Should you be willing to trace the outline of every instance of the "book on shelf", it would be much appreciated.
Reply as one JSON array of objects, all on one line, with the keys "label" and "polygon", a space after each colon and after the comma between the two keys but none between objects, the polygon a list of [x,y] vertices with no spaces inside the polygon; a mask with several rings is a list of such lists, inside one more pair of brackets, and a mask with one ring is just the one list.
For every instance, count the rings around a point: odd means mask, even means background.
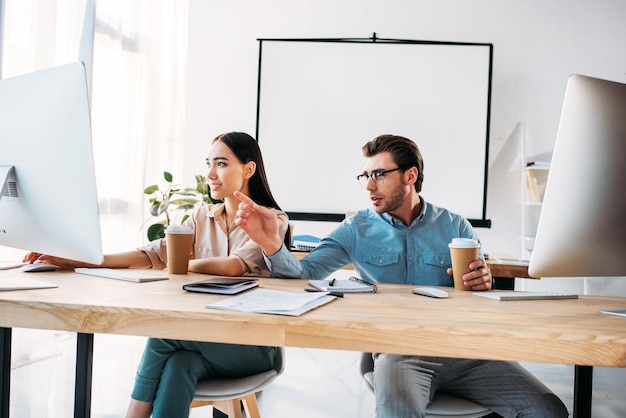
[{"label": "book on shelf", "polygon": [[187,291],[194,292],[220,294],[236,294],[258,286],[258,280],[254,279],[244,278],[220,277],[216,277],[183,285],[182,288]]},{"label": "book on shelf", "polygon": [[374,293],[378,290],[376,284],[369,282],[353,276],[348,279],[334,279],[314,280],[312,279],[308,281],[309,284],[317,289],[329,292],[354,293]]}]

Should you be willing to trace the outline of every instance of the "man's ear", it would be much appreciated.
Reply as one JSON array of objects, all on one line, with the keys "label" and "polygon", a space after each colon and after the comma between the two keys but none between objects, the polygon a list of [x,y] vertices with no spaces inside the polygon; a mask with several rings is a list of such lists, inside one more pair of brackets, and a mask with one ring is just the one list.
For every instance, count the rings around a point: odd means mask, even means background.
[{"label": "man's ear", "polygon": [[252,177],[256,171],[256,166],[257,168],[256,162],[252,161],[250,161],[244,165],[244,174],[246,179],[248,179]]},{"label": "man's ear", "polygon": [[419,172],[418,171],[417,167],[413,166],[412,167],[406,170],[404,174],[405,176],[405,181],[410,185],[414,185],[417,181]]}]

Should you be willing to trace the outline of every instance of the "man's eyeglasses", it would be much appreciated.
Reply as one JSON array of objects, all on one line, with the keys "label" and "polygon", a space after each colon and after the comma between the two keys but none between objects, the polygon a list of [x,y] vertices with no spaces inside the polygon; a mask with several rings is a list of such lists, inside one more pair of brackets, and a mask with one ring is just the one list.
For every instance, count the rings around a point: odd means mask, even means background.
[{"label": "man's eyeglasses", "polygon": [[374,180],[375,184],[378,186],[382,186],[384,183],[384,178],[385,174],[402,169],[401,167],[395,167],[397,168],[386,170],[375,170],[368,174],[364,173],[357,175],[356,178],[363,187],[367,187],[368,183],[370,179]]}]

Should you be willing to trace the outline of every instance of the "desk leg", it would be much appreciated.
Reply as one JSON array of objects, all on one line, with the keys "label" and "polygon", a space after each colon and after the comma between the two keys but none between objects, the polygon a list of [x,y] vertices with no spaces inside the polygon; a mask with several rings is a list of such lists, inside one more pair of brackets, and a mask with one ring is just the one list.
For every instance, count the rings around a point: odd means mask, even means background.
[{"label": "desk leg", "polygon": [[0,417],[5,418],[9,418],[10,394],[11,360],[12,328],[1,328],[0,331],[0,380]]},{"label": "desk leg", "polygon": [[573,418],[591,417],[592,405],[593,372],[593,366],[583,366],[575,365],[574,386],[573,413]]},{"label": "desk leg", "polygon": [[77,340],[76,366],[75,385],[74,418],[89,418],[91,411],[91,398],[92,380],[93,358],[93,352],[94,334],[77,333]]}]

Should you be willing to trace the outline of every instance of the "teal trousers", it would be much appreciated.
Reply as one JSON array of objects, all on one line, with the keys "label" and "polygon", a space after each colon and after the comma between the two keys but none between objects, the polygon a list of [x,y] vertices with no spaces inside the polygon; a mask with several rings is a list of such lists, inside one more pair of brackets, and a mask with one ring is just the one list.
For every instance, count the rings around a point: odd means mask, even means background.
[{"label": "teal trousers", "polygon": [[268,370],[273,367],[276,347],[252,346],[149,338],[140,363],[131,397],[136,400],[153,403],[153,418],[185,418],[189,416],[189,407],[194,397],[196,382],[215,377],[243,377]]}]

